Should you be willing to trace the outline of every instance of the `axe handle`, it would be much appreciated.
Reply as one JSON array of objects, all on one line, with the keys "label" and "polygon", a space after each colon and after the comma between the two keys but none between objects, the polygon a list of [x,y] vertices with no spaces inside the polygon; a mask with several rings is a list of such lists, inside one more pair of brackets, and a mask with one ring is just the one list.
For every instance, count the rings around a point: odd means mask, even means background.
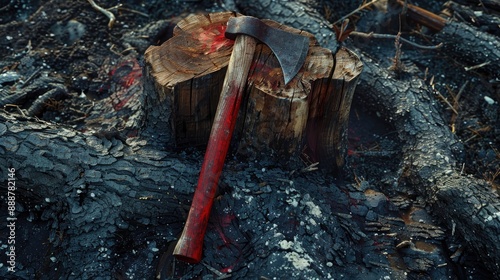
[{"label": "axe handle", "polygon": [[252,61],[256,44],[256,40],[249,36],[241,35],[236,38],[233,48],[219,101],[204,159],[199,178],[187,220],[182,233],[178,241],[173,253],[176,258],[189,263],[197,263],[201,260],[204,236],[206,231],[210,213],[220,177],[235,125],[242,99],[243,92],[247,81],[248,74]]}]

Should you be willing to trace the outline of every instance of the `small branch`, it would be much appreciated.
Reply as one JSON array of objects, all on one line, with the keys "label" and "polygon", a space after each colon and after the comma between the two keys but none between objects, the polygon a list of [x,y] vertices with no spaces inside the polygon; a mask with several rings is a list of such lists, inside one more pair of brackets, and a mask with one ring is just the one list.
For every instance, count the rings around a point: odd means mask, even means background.
[{"label": "small branch", "polygon": [[122,5],[121,3],[117,5],[108,9],[108,10],[112,10],[113,9],[126,11],[140,15],[144,17],[150,18],[149,17],[149,15],[136,10],[124,7],[123,8],[123,3]]},{"label": "small branch", "polygon": [[[387,39],[391,39],[395,40],[397,36],[398,35],[384,34],[375,33],[371,32],[372,33],[366,33],[354,31],[349,34],[355,36],[356,36],[364,38]],[[426,46],[415,43],[404,38],[400,37],[399,40],[414,47],[427,50],[433,50],[441,48],[443,45],[443,43],[433,46]]]},{"label": "small branch", "polygon": [[452,110],[454,114],[458,115],[458,112],[452,104],[435,88],[434,79],[434,75],[431,79],[430,83],[431,89],[432,89],[434,93],[436,93],[445,104]]},{"label": "small branch", "polygon": [[380,0],[373,0],[369,2],[362,5],[350,13],[344,16],[332,24],[335,25],[336,25],[343,21],[345,19],[351,16],[356,13],[357,13],[366,8],[374,4]]},{"label": "small branch", "polygon": [[38,68],[23,82],[20,86],[20,88],[24,88],[26,86],[40,73],[41,69],[42,68]]},{"label": "small branch", "polygon": [[488,65],[492,62],[490,61],[489,61],[476,65],[469,67],[464,67],[465,71],[467,71],[474,70]]},{"label": "small branch", "polygon": [[88,1],[94,9],[102,13],[108,17],[109,19],[108,28],[110,29],[112,28],[114,24],[116,19],[113,13],[109,12],[108,10],[104,9],[96,4],[93,0],[88,0]]},{"label": "small branch", "polygon": [[459,90],[459,91],[455,97],[455,101],[457,104],[461,96],[469,82],[470,81],[466,81]]}]

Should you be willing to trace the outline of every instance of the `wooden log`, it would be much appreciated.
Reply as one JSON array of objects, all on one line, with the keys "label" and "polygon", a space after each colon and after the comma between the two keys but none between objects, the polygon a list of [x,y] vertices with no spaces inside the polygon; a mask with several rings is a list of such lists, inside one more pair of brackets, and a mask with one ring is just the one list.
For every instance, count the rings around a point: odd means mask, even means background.
[{"label": "wooden log", "polygon": [[[285,26],[269,20],[263,20],[269,25],[294,33],[301,34],[310,38],[310,49],[303,67],[292,81],[284,85],[282,71],[276,57],[264,43],[257,46],[247,85],[245,102],[238,118],[233,144],[237,144],[236,152],[253,159],[263,152],[275,153],[285,158],[299,155],[306,140],[306,130],[314,141],[309,144],[312,158],[323,161],[325,166],[335,165],[333,170],[338,170],[337,164],[343,165],[346,148],[345,130],[353,91],[356,80],[361,71],[361,63],[354,54],[345,49],[341,49],[336,56],[329,50],[318,46],[316,39],[309,33]],[[148,72],[154,79],[154,88],[159,96],[158,101],[169,99],[172,107],[171,124],[176,146],[203,145],[207,143],[211,126],[233,42],[224,37],[225,23],[234,14],[227,12],[213,14],[190,16],[179,23],[174,31],[174,37],[160,46],[150,47],[145,54]],[[317,156],[317,152],[323,153],[322,157]],[[315,121],[322,123],[315,125]]]}]

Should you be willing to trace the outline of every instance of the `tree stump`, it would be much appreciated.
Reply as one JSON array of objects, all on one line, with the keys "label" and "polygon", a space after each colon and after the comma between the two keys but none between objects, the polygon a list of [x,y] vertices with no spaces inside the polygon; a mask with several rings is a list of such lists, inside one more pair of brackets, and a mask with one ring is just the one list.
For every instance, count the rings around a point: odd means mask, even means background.
[{"label": "tree stump", "polygon": [[[346,149],[346,126],[355,85],[362,68],[362,64],[356,55],[347,49],[342,48],[335,55],[328,49],[320,47],[312,34],[282,25],[271,20],[264,20],[268,25],[294,33],[310,37],[310,48],[306,60],[302,68],[293,80],[284,86],[283,74],[277,59],[269,48],[262,43],[257,46],[250,72],[245,93],[245,101],[239,114],[233,142],[235,151],[252,159],[262,152],[273,153],[285,158],[298,155],[305,150],[313,161],[321,161],[322,165],[338,172],[344,164]],[[174,146],[179,147],[207,144],[211,126],[232,48],[233,42],[224,36],[227,20],[237,14],[228,12],[205,15],[192,15],[180,21],[174,29],[174,36],[160,46],[152,46],[145,52],[146,68],[146,75],[155,86],[146,87],[154,89],[160,101],[164,101],[172,106],[172,114],[169,121],[171,132],[174,137]]]}]

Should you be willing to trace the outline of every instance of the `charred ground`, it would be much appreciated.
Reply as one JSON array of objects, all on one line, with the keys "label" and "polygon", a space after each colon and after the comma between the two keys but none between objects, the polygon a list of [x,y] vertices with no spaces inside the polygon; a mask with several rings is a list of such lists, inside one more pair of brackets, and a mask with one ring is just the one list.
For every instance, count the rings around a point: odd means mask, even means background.
[{"label": "charred ground", "polygon": [[[287,168],[276,157],[247,162],[244,158],[232,157],[227,165],[206,242],[206,265],[188,266],[177,263],[175,267],[169,253],[185,218],[203,154],[201,150],[168,151],[166,143],[142,140],[150,131],[139,134],[142,123],[134,118],[141,107],[132,98],[142,92],[140,66],[145,48],[165,41],[177,19],[191,12],[210,12],[236,8],[245,13],[260,16],[255,6],[238,3],[212,3],[208,1],[150,1],[141,5],[127,1],[112,11],[117,19],[112,29],[108,29],[108,19],[84,1],[54,1],[3,1],[0,5],[0,101],[3,108],[0,127],[1,177],[7,176],[6,168],[14,164],[18,170],[18,273],[9,274],[2,269],[0,276],[25,279],[74,278],[151,278],[159,273],[164,277],[187,278],[220,277],[231,273],[235,278],[280,277],[372,279],[388,276],[395,279],[490,278],[494,266],[478,259],[472,244],[440,220],[428,196],[416,186],[423,185],[412,174],[419,160],[404,143],[412,132],[405,131],[379,100],[366,98],[367,83],[361,82],[351,114],[349,159],[350,171],[343,183],[323,172],[289,172],[303,168],[297,160]],[[497,196],[500,176],[499,74],[486,66],[466,71],[472,64],[449,49],[423,50],[403,44],[401,59],[405,68],[398,80],[418,80],[433,93],[422,100],[432,105],[459,143],[452,153],[456,161],[455,167],[462,175],[486,182],[482,185]],[[402,24],[403,36],[423,44],[436,45],[447,38],[436,36],[414,22],[401,20],[397,9],[381,11],[371,6],[350,18],[359,31],[396,34]],[[343,43],[357,49],[374,68],[367,67],[367,76],[379,71],[394,75],[389,69],[396,52],[394,41],[352,37]],[[498,36],[498,5],[493,1],[463,1],[462,11],[455,7],[452,17],[459,22],[468,22],[463,10],[470,9],[477,18],[468,24],[482,32]],[[310,13],[334,22],[362,4],[353,2],[350,6],[330,2],[296,1]],[[414,1],[429,10],[439,14],[444,9],[443,0],[430,4]],[[293,20],[293,15],[276,12],[276,20]],[[65,176],[42,175],[51,166]],[[103,8],[115,5],[113,1],[98,1]],[[2,204],[0,217],[5,221],[6,205]],[[489,251],[499,253],[498,243]],[[47,143],[45,132],[54,137]],[[487,17],[488,24],[476,25]],[[15,155],[16,147],[26,147]],[[34,161],[25,159],[32,152]]]}]

